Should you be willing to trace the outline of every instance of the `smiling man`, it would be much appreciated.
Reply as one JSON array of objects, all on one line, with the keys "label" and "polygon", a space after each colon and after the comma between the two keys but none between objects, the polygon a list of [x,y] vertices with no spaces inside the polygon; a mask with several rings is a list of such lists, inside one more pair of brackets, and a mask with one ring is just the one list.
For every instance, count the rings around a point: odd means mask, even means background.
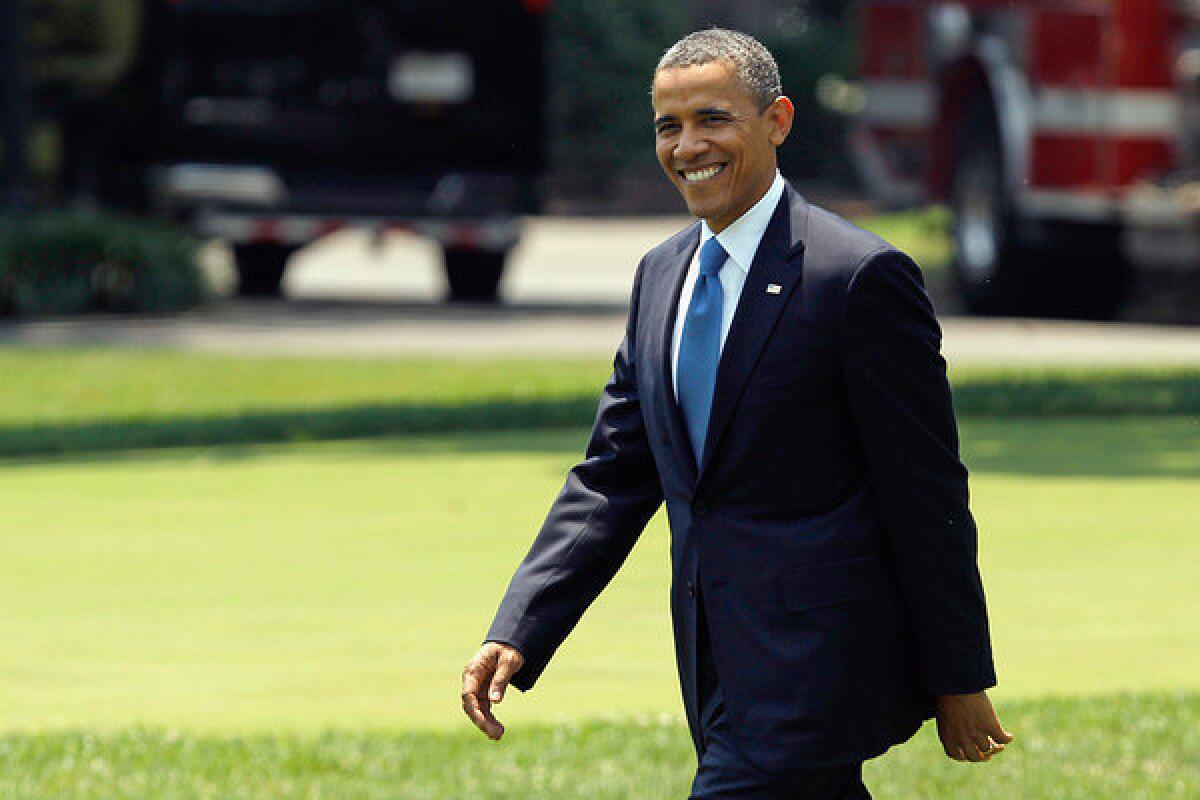
[{"label": "smiling man", "polygon": [[790,129],[793,113],[791,101],[781,96],[763,104],[761,98],[740,87],[734,67],[725,60],[675,68],[659,68],[653,86],[657,157],[683,196],[691,213],[705,222],[712,233],[721,233],[765,196],[777,177],[775,148],[782,144]]},{"label": "smiling man", "polygon": [[652,93],[657,159],[699,221],[647,253],[636,272],[626,333],[603,393],[585,459],[575,467],[509,587],[484,644],[463,672],[462,702],[466,714],[492,739],[504,733],[492,710],[510,684],[529,690],[588,606],[616,573],[650,517],[665,500],[672,536],[671,610],[684,707],[699,758],[692,798],[867,798],[861,764],[909,737],[933,715],[947,756],[961,761],[986,762],[1011,742],[984,691],[995,684],[984,596],[976,562],[976,539],[936,320],[915,263],[887,242],[804,200],[778,173],[775,154],[793,124],[793,104],[782,94],[776,61],[759,42],[741,33],[714,28],[691,34],[668,49],[655,72]]}]

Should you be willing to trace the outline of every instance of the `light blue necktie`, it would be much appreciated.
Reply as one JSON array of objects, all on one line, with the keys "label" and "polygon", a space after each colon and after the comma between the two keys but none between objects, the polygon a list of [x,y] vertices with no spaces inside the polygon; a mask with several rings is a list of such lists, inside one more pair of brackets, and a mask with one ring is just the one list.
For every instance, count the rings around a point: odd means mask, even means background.
[{"label": "light blue necktie", "polygon": [[716,238],[712,237],[700,248],[699,271],[686,316],[678,354],[676,382],[679,401],[697,464],[701,463],[713,398],[721,345],[721,329],[723,302],[723,291],[718,275],[727,258],[727,254]]}]

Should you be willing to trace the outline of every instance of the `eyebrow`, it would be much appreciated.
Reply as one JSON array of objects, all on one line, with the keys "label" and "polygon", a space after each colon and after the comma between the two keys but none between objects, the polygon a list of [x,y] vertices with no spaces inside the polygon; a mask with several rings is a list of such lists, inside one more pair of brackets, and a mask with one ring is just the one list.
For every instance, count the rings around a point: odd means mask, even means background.
[{"label": "eyebrow", "polygon": [[[716,107],[706,107],[695,110],[694,115],[697,116],[712,115],[733,116],[733,113],[727,109]],[[678,115],[663,115],[656,118],[653,123],[655,127],[665,122],[678,120]]]}]

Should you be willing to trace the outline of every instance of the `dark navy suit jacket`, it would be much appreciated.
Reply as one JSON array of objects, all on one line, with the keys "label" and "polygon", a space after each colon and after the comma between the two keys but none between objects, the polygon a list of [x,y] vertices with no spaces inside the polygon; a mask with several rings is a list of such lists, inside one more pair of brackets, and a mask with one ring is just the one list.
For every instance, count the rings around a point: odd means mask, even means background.
[{"label": "dark navy suit jacket", "polygon": [[722,353],[704,453],[697,467],[672,388],[670,345],[680,289],[700,236],[698,222],[647,253],[636,272],[626,333],[602,396],[585,460],[572,469],[531,549],[514,576],[486,639],[514,645],[527,659],[512,684],[528,690],[585,610],[618,570],[647,522],[665,499],[672,533],[671,609],[684,705],[697,749],[702,750],[697,688],[697,594],[702,595],[712,650],[731,728],[748,760],[767,770],[822,766],[871,758],[910,736],[932,712],[934,694],[978,692],[995,684],[983,590],[976,563],[976,541],[937,323],[916,264],[885,241],[808,202],[788,186],[767,228],[751,267]]}]

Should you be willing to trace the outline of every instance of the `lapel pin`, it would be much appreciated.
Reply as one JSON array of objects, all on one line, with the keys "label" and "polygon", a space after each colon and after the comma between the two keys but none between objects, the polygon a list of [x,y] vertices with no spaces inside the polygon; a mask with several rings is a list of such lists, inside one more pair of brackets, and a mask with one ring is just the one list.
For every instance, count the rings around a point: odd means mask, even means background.
[{"label": "lapel pin", "polygon": [[766,288],[766,292],[769,294],[773,294],[777,295],[781,293],[782,288],[780,284],[770,283]]}]

